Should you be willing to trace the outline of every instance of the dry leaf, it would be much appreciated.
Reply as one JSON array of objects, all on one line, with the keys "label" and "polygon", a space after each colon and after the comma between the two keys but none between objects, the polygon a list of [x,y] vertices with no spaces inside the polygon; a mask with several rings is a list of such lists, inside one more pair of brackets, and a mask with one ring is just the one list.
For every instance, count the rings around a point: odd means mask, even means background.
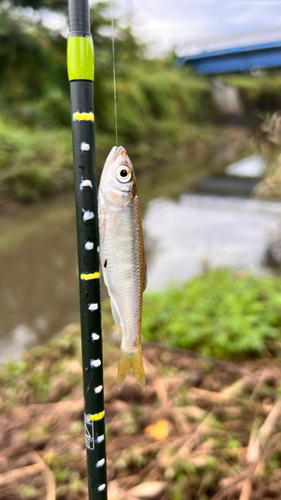
[{"label": "dry leaf", "polygon": [[192,387],[189,392],[191,398],[200,399],[209,401],[213,403],[219,403],[228,402],[231,398],[226,394],[222,392],[219,392],[211,391],[199,388]]},{"label": "dry leaf", "polygon": [[187,416],[195,420],[199,420],[203,419],[206,415],[206,411],[199,407],[194,405],[191,405],[183,407],[179,407],[175,408],[180,412],[183,413]]},{"label": "dry leaf", "polygon": [[196,456],[195,454],[193,455],[189,455],[188,458],[188,464],[195,467],[196,469],[200,469],[206,467],[207,463],[213,458],[209,455],[199,456],[200,455]]},{"label": "dry leaf", "polygon": [[155,440],[162,441],[166,440],[169,434],[170,428],[170,423],[165,419],[161,419],[154,424],[150,425],[145,428],[145,434],[155,439]]},{"label": "dry leaf", "polygon": [[256,423],[254,421],[252,428],[249,441],[247,452],[247,462],[248,464],[256,462],[258,460],[260,453],[260,440],[258,436],[257,427]]},{"label": "dry leaf", "polygon": [[120,500],[120,498],[121,498],[119,485],[117,480],[113,480],[108,483],[107,493],[108,491],[108,499],[111,500]]},{"label": "dry leaf", "polygon": [[222,394],[228,398],[233,397],[239,396],[243,391],[246,388],[250,385],[251,385],[255,382],[256,376],[250,374],[235,382],[226,388],[222,390]]},{"label": "dry leaf", "polygon": [[197,451],[203,452],[204,453],[212,450],[217,447],[217,440],[213,438],[210,438],[197,447]]},{"label": "dry leaf", "polygon": [[243,485],[241,493],[239,500],[249,500],[250,496],[252,492],[252,484],[250,480],[248,479],[246,479]]},{"label": "dry leaf", "polygon": [[219,484],[218,482],[220,488],[224,489],[230,486],[233,482],[233,477],[226,477],[222,478],[219,482]]},{"label": "dry leaf", "polygon": [[281,409],[281,405],[279,401],[278,401],[274,406],[270,413],[267,417],[264,423],[260,428],[258,433],[261,444],[264,445],[264,444],[272,431],[278,420],[280,415]]},{"label": "dry leaf", "polygon": [[163,492],[167,484],[166,482],[162,481],[149,481],[142,483],[126,492],[126,497],[131,496],[141,499],[152,499],[156,497]]},{"label": "dry leaf", "polygon": [[162,404],[164,404],[168,402],[167,392],[166,388],[165,383],[162,377],[158,377],[154,379],[154,386],[158,397]]},{"label": "dry leaf", "polygon": [[237,419],[239,420],[234,420],[229,422],[225,422],[223,426],[225,430],[230,431],[235,431],[244,430],[245,426],[245,420],[241,419]]}]

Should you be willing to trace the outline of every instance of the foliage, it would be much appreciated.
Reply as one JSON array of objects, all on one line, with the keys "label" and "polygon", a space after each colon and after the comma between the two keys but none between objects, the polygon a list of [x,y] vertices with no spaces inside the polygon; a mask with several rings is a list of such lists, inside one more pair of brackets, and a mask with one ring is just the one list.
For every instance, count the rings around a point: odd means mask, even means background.
[{"label": "foliage", "polygon": [[[41,21],[34,21],[24,14],[15,13],[11,8],[5,9],[3,6],[0,10],[0,59],[1,67],[0,98],[2,114],[16,117],[20,122],[34,127],[69,126],[69,87],[66,69],[66,39],[58,32],[52,32],[42,25]],[[178,131],[180,123],[197,116],[204,117],[205,103],[202,98],[208,99],[208,83],[201,79],[189,81],[184,73],[175,68],[173,60],[151,61],[145,59],[145,45],[138,42],[133,35],[129,26],[121,27],[116,20],[116,60],[120,139],[136,141],[141,134],[141,139],[150,137],[151,129],[156,126],[155,120],[178,119]],[[109,6],[108,2],[99,2],[93,7],[91,28],[95,47],[95,93],[96,121],[98,129],[114,134],[114,114],[112,80],[112,49]],[[49,2],[35,2],[43,5]],[[166,130],[171,129],[168,123]]]},{"label": "foliage", "polygon": [[[66,12],[67,0],[0,0],[0,63],[1,67],[0,98],[0,195],[27,202],[65,189],[73,185],[69,87],[66,65],[66,38],[58,31],[51,30],[44,26],[44,12],[54,10],[63,16]],[[136,39],[129,25],[115,20],[116,36],[115,42],[119,144],[126,146],[137,170],[172,164],[189,160],[188,167],[192,169],[190,160],[195,151],[198,157],[204,148],[222,141],[222,127],[215,124],[211,93],[211,80],[191,73],[187,68],[178,68],[174,56],[151,60],[146,58],[147,46]],[[93,5],[91,11],[91,27],[95,48],[95,121],[97,140],[97,164],[100,171],[104,159],[115,142],[112,66],[111,14],[109,1],[101,1]],[[258,99],[254,93],[253,102]]]},{"label": "foliage", "polygon": [[223,81],[237,87],[241,90],[244,102],[248,112],[251,111],[260,116],[263,121],[268,117],[268,115],[281,108],[280,83],[280,70],[270,70],[272,71],[263,72],[254,78],[250,75],[229,75],[223,77]]},{"label": "foliage", "polygon": [[[25,7],[30,7],[34,9],[40,9],[45,8],[51,10],[56,10],[66,11],[67,7],[67,0],[10,0],[9,2],[10,6],[18,7],[16,6]],[[0,6],[1,4],[2,3],[7,3],[7,0],[0,0]]]},{"label": "foliage", "polygon": [[73,184],[71,135],[70,131],[66,129],[54,130],[36,130],[31,133],[28,127],[21,126],[20,129],[15,123],[11,123],[7,126],[4,120],[0,120],[0,192],[7,197],[22,201],[31,201],[36,199],[40,196],[64,190]]},{"label": "foliage", "polygon": [[228,358],[241,355],[260,355],[266,349],[268,341],[281,341],[281,284],[280,279],[272,276],[262,277],[256,277],[246,273],[236,273],[225,270],[214,270],[205,275],[199,276],[189,283],[178,288],[172,287],[163,292],[155,292],[145,295],[142,332],[145,338],[150,341],[159,341],[171,346],[189,349],[208,355],[220,358]]},{"label": "foliage", "polygon": [[[30,16],[24,7],[60,9],[67,3],[48,0],[15,0],[11,2],[0,2],[0,62],[1,66],[0,99],[0,194],[22,201],[32,201],[40,196],[60,191],[73,184],[69,87],[66,66],[66,40],[60,33],[49,30],[42,23],[40,9],[37,16]],[[192,75],[186,69],[178,70],[174,56],[161,60],[149,60],[145,58],[146,46],[138,42],[132,33],[130,26],[122,26],[116,20],[116,70],[119,143],[125,144],[137,167],[145,168],[169,162],[175,158],[175,150],[179,150],[188,140],[193,144],[209,141],[208,121],[211,117],[210,83],[204,78]],[[115,141],[112,68],[112,53],[110,3],[100,2],[94,5],[91,12],[92,23],[91,27],[95,48],[95,119],[97,138],[97,158],[99,168]],[[213,130],[211,140],[220,136]]]}]

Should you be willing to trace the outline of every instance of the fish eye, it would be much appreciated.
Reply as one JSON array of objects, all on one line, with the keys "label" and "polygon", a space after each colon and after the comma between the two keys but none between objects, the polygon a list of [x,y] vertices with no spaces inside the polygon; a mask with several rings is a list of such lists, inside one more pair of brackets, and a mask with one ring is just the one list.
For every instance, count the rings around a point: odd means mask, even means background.
[{"label": "fish eye", "polygon": [[132,177],[132,175],[131,171],[128,167],[124,165],[120,165],[116,171],[116,176],[117,180],[123,183],[126,183],[130,181]]}]

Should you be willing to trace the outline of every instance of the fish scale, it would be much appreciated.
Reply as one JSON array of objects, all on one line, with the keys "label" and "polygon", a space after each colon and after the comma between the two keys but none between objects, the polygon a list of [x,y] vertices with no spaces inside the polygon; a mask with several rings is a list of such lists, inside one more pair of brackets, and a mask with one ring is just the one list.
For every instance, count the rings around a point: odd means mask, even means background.
[{"label": "fish scale", "polygon": [[[141,287],[140,278],[141,269],[139,263],[141,250],[139,242],[139,236],[138,231],[134,231],[134,224],[132,224],[132,212],[134,209],[135,201],[123,209],[121,214],[114,212],[110,214],[111,221],[108,226],[101,251],[101,257],[103,261],[107,260],[107,267],[103,269],[104,278],[110,294],[111,299],[116,303],[120,317],[122,330],[122,349],[126,349],[134,348],[140,329],[139,319],[141,315],[141,310],[142,304],[140,298],[140,291]],[[127,229],[122,231],[123,226]],[[122,253],[119,251],[122,247]]]}]

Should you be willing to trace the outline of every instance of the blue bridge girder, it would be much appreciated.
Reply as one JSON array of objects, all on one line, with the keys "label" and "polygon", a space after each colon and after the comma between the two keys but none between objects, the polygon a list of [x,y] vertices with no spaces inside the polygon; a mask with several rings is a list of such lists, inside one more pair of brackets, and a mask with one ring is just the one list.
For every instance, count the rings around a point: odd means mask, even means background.
[{"label": "blue bridge girder", "polygon": [[281,67],[281,41],[263,44],[247,46],[209,52],[204,52],[195,55],[184,57],[179,57],[178,61],[180,65],[186,65],[192,68],[196,73],[205,75],[216,74],[244,72],[253,71],[268,68],[276,68]]}]

